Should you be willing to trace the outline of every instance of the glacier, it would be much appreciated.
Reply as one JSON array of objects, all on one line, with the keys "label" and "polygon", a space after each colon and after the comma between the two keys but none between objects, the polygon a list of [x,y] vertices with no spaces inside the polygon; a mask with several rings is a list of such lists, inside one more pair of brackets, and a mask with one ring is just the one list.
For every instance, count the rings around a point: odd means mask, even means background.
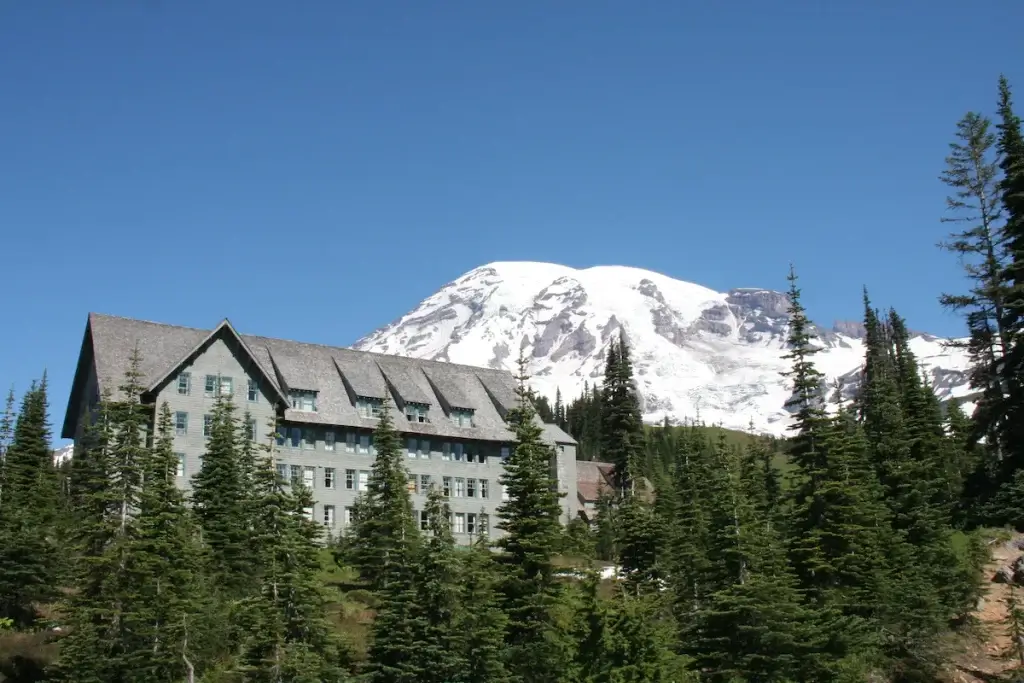
[{"label": "glacier", "polygon": [[[631,348],[636,381],[645,421],[698,421],[783,436],[792,422],[784,404],[791,393],[785,377],[789,302],[786,294],[768,289],[738,288],[724,293],[643,269],[624,266],[598,266],[581,269],[540,262],[495,262],[473,269],[437,291],[411,311],[355,343],[355,349],[512,370],[521,351],[526,358],[531,387],[552,400],[558,388],[566,402],[579,395],[585,383],[601,383],[607,346],[622,331]],[[820,352],[814,358],[830,389],[846,400],[855,395],[863,354],[863,327],[857,322],[839,322],[828,328],[815,325]],[[963,351],[948,346],[948,340],[915,331],[910,344],[926,376],[942,400],[958,399],[969,412],[971,395],[967,379],[968,360]]]}]

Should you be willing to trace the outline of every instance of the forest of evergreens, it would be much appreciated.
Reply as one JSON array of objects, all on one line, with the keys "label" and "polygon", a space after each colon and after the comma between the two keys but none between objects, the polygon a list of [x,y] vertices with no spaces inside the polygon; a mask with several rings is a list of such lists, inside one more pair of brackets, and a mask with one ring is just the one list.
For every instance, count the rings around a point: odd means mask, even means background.
[{"label": "forest of evergreens", "polygon": [[[518,408],[508,415],[516,444],[506,464],[500,538],[460,550],[453,542],[446,499],[435,489],[429,497],[426,531],[413,519],[400,436],[388,412],[380,419],[370,483],[342,537],[324,539],[322,527],[305,516],[311,492],[280,480],[275,467],[275,440],[255,444],[231,399],[219,398],[203,463],[187,497],[176,485],[171,420],[167,407],[142,405],[138,354],[116,395],[103,396],[71,462],[54,465],[45,375],[17,404],[12,391],[0,424],[0,681],[131,682],[603,683],[941,681],[956,638],[972,629],[994,529],[1024,530],[1024,141],[1006,81],[1000,81],[994,121],[973,112],[959,121],[941,179],[951,188],[945,219],[956,229],[942,245],[961,259],[968,290],[941,295],[942,304],[964,315],[975,411],[968,416],[955,401],[940,402],[910,349],[908,327],[896,310],[878,311],[864,292],[865,360],[856,400],[843,406],[814,365],[816,347],[795,272],[790,271],[788,349],[792,430],[787,440],[738,434],[697,424],[644,426],[625,336],[608,350],[604,381],[566,404],[532,396],[520,365]],[[581,457],[614,463],[615,477],[592,528],[580,520],[564,526],[536,411],[570,431],[580,442]],[[594,570],[602,560],[621,566],[620,580],[601,580]],[[1012,605],[1005,628],[1024,634],[1022,611]],[[1020,644],[1005,654],[1024,661]]]}]

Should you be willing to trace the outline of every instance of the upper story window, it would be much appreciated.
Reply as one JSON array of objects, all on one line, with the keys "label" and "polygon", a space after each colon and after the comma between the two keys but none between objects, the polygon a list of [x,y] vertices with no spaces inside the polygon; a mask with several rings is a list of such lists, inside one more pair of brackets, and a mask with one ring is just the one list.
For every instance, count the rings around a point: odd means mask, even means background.
[{"label": "upper story window", "polygon": [[247,401],[252,402],[257,402],[259,397],[259,387],[258,380],[250,378],[247,382]]},{"label": "upper story window", "polygon": [[429,422],[428,415],[428,406],[424,404],[412,403],[408,403],[405,407],[405,414],[408,421],[411,422],[425,423]]},{"label": "upper story window", "polygon": [[206,397],[225,396],[231,396],[233,393],[233,381],[232,377],[220,375],[206,375],[204,385],[204,394]]},{"label": "upper story window", "polygon": [[180,395],[189,395],[191,390],[191,376],[189,372],[183,372],[179,374],[177,382],[177,393]]},{"label": "upper story window", "polygon": [[452,408],[450,414],[450,418],[453,424],[463,427],[472,427],[474,412],[472,409],[456,408]]},{"label": "upper story window", "polygon": [[309,390],[292,390],[289,392],[291,400],[291,407],[296,410],[315,412],[318,410],[317,401],[317,392]]},{"label": "upper story window", "polygon": [[371,418],[378,418],[382,414],[383,408],[383,401],[379,399],[363,397],[358,397],[356,400],[357,413],[362,417]]}]

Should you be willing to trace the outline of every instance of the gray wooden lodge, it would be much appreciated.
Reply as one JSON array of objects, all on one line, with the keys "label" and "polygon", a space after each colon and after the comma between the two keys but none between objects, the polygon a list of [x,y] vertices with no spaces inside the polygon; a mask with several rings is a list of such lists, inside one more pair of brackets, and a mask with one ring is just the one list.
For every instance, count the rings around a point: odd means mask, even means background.
[{"label": "gray wooden lodge", "polygon": [[[226,319],[210,331],[93,313],[89,315],[61,435],[78,440],[86,417],[105,390],[117,393],[134,347],[141,351],[145,403],[160,405],[166,400],[173,414],[180,486],[186,489],[200,466],[214,402],[219,394],[232,394],[240,413],[250,412],[252,437],[264,442],[270,418],[276,414],[282,434],[275,456],[278,470],[287,482],[303,481],[312,490],[316,505],[308,512],[336,536],[349,524],[351,505],[366,486],[374,453],[373,432],[385,397],[395,406],[395,423],[404,436],[413,505],[422,524],[427,489],[437,485],[449,496],[455,538],[464,545],[480,535],[497,536],[497,510],[504,496],[499,480],[513,438],[504,418],[517,401],[514,378],[508,371],[355,351],[350,349],[239,334]],[[576,440],[554,425],[543,424],[545,440],[554,447],[551,470],[562,496],[563,523],[577,517]]]}]

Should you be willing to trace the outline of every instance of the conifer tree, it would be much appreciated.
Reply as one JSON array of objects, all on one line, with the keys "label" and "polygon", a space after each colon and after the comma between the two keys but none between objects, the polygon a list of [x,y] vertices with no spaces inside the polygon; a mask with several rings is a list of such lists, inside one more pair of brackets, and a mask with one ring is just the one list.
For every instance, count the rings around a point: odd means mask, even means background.
[{"label": "conifer tree", "polygon": [[553,575],[552,557],[556,551],[561,532],[559,494],[550,474],[550,462],[555,456],[552,448],[542,441],[542,430],[535,420],[536,415],[526,389],[525,360],[520,357],[518,381],[519,404],[507,416],[514,433],[515,443],[500,480],[509,497],[497,511],[502,519],[498,526],[506,532],[496,544],[507,554],[506,573],[504,584],[505,610],[508,616],[507,649],[509,668],[515,680],[543,683],[559,681],[568,656],[568,646],[555,621],[555,612],[559,599],[559,591]]},{"label": "conifer tree", "polygon": [[[1014,112],[1009,82],[1002,76],[999,82],[998,113],[999,117],[997,146],[1002,174],[999,189],[1005,223],[1003,229],[1004,264],[1000,276],[1000,282],[1005,291],[1003,326],[1011,341],[1007,356],[999,369],[1000,379],[1006,395],[1005,406],[999,411],[1001,439],[1008,461],[1004,470],[1011,473],[1003,478],[1016,477],[1011,485],[1017,496],[1024,490],[1019,473],[1024,467],[1024,244],[1024,136],[1021,129],[1021,118]],[[1012,522],[1017,525],[1024,525],[1024,518],[1018,510],[1014,510]]]},{"label": "conifer tree", "polygon": [[458,680],[466,665],[465,653],[461,644],[465,636],[459,624],[462,608],[477,609],[476,605],[471,606],[460,601],[459,580],[459,563],[450,526],[450,510],[447,500],[437,488],[431,488],[426,505],[429,537],[425,539],[418,555],[415,570],[416,602],[414,609],[419,615],[418,621],[422,626],[414,652],[420,681],[424,683],[447,683]]},{"label": "conifer tree", "polygon": [[56,517],[57,482],[50,441],[50,431],[47,415],[47,386],[45,376],[41,382],[33,385],[25,395],[11,434],[10,401],[3,428],[10,440],[3,453],[4,475],[2,504],[0,508],[0,618],[12,619],[16,625],[27,625],[35,619],[35,603],[45,601],[54,596],[58,557],[55,545],[54,524]]},{"label": "conifer tree", "polygon": [[[998,165],[995,156],[995,138],[989,119],[971,111],[957,123],[956,141],[950,144],[950,152],[941,179],[955,193],[947,197],[946,207],[953,214],[941,220],[963,226],[961,231],[952,234],[939,246],[957,255],[971,284],[966,294],[944,294],[939,298],[943,306],[964,315],[969,334],[966,342],[950,342],[965,349],[973,362],[969,373],[971,387],[981,393],[978,412],[984,432],[994,433],[991,421],[1001,409],[1003,391],[999,381],[997,368],[1008,352],[1009,339],[1005,324],[1005,289],[1000,281],[1004,258],[1002,232],[999,224],[1002,212],[998,187]],[[972,439],[977,439],[980,434],[972,434]]]},{"label": "conifer tree", "polygon": [[198,551],[193,524],[181,491],[175,484],[177,458],[173,450],[173,424],[169,406],[164,402],[158,421],[156,442],[144,465],[144,484],[135,521],[138,527],[137,537],[128,556],[128,581],[138,587],[138,605],[127,618],[140,646],[130,653],[126,663],[144,681],[176,683],[186,675],[190,661],[188,641],[189,627],[198,612],[195,602],[200,592]]},{"label": "conifer tree", "polygon": [[620,330],[619,340],[609,344],[602,395],[601,430],[601,459],[615,465],[615,482],[620,492],[628,488],[632,479],[643,474],[637,471],[641,463],[644,441],[643,425],[639,400],[636,393],[629,348],[624,331]]},{"label": "conifer tree", "polygon": [[0,509],[2,511],[4,487],[6,480],[6,454],[9,449],[12,440],[15,421],[15,396],[13,388],[9,391],[4,411],[0,418]]},{"label": "conifer tree", "polygon": [[508,620],[500,605],[499,578],[494,557],[484,541],[480,540],[465,554],[461,574],[462,578],[459,599],[466,609],[462,610],[457,631],[461,634],[465,667],[461,679],[465,683],[505,683],[510,680],[505,666],[503,652],[506,625]]},{"label": "conifer tree", "polygon": [[661,586],[664,558],[661,557],[663,540],[663,526],[652,505],[646,498],[651,494],[639,483],[640,490],[626,491],[616,512],[619,536],[618,540],[619,562],[627,592],[636,595],[648,592],[658,592]]},{"label": "conifer tree", "polygon": [[255,461],[252,521],[257,534],[251,546],[259,590],[248,600],[245,616],[248,634],[243,645],[238,669],[245,681],[253,683],[295,683],[337,682],[347,680],[343,667],[345,653],[326,621],[323,588],[318,579],[320,569],[319,544],[323,529],[306,514],[313,504],[310,492],[302,485],[286,491],[277,474],[274,464],[274,427],[260,457]]},{"label": "conifer tree", "polygon": [[192,479],[191,501],[200,530],[208,568],[218,585],[230,596],[243,595],[250,584],[253,570],[251,564],[249,518],[250,490],[246,488],[246,483],[239,436],[240,429],[230,397],[218,396],[214,405],[207,443],[200,470]]},{"label": "conifer tree", "polygon": [[374,436],[376,455],[368,480],[368,489],[353,514],[351,555],[354,566],[359,570],[361,576],[375,590],[385,589],[393,576],[403,573],[411,562],[420,535],[413,518],[412,505],[407,486],[408,478],[400,437],[394,425],[390,402],[386,400]]}]

